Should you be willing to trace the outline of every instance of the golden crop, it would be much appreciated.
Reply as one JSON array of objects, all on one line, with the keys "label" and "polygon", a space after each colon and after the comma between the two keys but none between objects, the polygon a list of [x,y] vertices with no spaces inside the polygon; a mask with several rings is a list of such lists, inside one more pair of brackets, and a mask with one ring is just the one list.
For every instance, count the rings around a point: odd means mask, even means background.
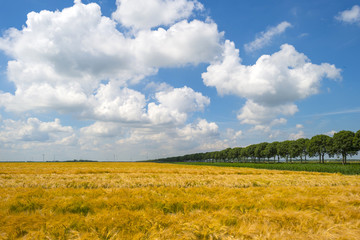
[{"label": "golden crop", "polygon": [[237,168],[228,168],[147,163],[0,163],[0,239],[232,239],[360,239],[360,177],[335,174],[264,170]]}]

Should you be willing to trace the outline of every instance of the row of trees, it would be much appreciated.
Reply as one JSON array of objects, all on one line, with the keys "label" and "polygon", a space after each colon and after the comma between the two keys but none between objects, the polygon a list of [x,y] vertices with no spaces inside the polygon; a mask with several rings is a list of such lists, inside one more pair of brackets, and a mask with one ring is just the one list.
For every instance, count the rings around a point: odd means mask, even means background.
[{"label": "row of trees", "polygon": [[269,143],[265,142],[251,145],[244,147],[228,148],[224,150],[211,152],[190,154],[182,156],[172,157],[154,160],[160,162],[177,162],[192,161],[231,162],[280,162],[280,159],[284,159],[287,162],[291,162],[295,159],[300,159],[301,163],[307,160],[308,157],[318,157],[320,163],[324,163],[325,154],[330,157],[341,156],[343,165],[347,163],[347,157],[355,155],[360,151],[360,130],[355,133],[351,131],[347,131],[343,130],[334,134],[333,137],[325,135],[317,135],[309,139],[303,138],[296,140],[288,140],[281,142],[275,142]]}]

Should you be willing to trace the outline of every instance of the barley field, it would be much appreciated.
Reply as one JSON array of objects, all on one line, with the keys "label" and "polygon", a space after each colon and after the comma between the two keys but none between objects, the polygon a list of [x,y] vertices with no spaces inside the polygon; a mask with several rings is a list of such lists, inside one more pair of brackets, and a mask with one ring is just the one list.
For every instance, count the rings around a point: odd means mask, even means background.
[{"label": "barley field", "polygon": [[179,165],[150,163],[0,163],[0,239],[232,239],[360,239],[360,177],[326,173],[300,172],[261,169]]}]

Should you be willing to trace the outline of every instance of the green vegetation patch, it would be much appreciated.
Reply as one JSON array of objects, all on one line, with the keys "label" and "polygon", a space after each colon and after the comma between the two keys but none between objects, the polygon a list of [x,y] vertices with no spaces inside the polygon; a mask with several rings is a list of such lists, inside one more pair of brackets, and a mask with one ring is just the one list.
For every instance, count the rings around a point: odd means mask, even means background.
[{"label": "green vegetation patch", "polygon": [[353,163],[344,165],[339,163],[330,163],[326,164],[312,163],[305,163],[307,164],[301,163],[228,163],[224,162],[218,163],[194,162],[182,162],[178,164],[193,165],[203,165],[223,167],[241,167],[262,169],[279,170],[302,171],[316,172],[339,173],[347,175],[360,175],[360,163]]}]

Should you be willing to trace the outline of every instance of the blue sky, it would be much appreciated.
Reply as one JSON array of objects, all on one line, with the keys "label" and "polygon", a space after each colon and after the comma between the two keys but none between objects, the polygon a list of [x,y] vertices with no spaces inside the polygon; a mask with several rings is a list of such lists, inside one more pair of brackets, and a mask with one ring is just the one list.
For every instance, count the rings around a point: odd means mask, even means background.
[{"label": "blue sky", "polygon": [[305,137],[310,138],[317,134],[331,134],[341,130],[359,131],[360,109],[359,80],[360,72],[357,58],[360,52],[360,9],[358,1],[247,1],[229,0],[225,1],[167,0],[87,0],[65,1],[15,0],[2,3],[0,16],[0,161],[35,160],[51,160],[84,159],[109,160],[138,160],[218,150],[231,147]]}]

